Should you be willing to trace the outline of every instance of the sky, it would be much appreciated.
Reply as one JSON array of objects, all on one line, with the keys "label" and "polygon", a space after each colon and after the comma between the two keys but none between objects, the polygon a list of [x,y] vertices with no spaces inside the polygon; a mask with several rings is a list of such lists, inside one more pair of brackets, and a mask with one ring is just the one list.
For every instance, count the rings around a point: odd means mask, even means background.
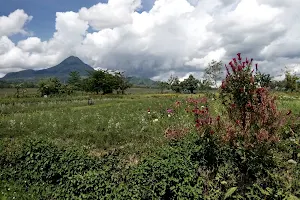
[{"label": "sky", "polygon": [[255,63],[258,63],[260,70],[278,78],[282,77],[284,66],[300,74],[300,11],[300,0],[155,0],[53,0],[49,1],[33,0],[0,0],[0,77],[8,73],[28,69],[38,69],[50,67],[59,63],[69,56],[76,56],[94,68],[108,69],[125,71],[126,74],[150,78],[154,80],[166,80],[172,75],[182,79],[191,74],[198,78],[202,76],[204,70],[212,60],[222,60],[224,64],[228,63],[237,53],[241,53],[243,57],[253,58]]}]

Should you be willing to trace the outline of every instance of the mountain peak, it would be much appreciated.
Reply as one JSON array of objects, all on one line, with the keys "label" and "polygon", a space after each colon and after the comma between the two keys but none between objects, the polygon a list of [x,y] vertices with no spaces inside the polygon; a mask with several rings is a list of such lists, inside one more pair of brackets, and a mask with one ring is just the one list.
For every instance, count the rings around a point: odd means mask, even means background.
[{"label": "mountain peak", "polygon": [[60,63],[63,64],[74,64],[74,63],[78,64],[82,64],[83,63],[82,60],[81,61],[78,57],[74,56],[71,56],[67,58]]},{"label": "mountain peak", "polygon": [[93,71],[94,69],[90,66],[86,64],[77,57],[73,56],[70,56],[57,65],[46,69],[38,70],[25,70],[17,72],[11,73],[6,74],[2,79],[5,80],[34,80],[43,78],[56,77],[60,78],[62,80],[66,80],[68,77],[70,72],[75,71],[80,72],[78,73],[82,76],[86,76],[88,75],[88,71]]}]

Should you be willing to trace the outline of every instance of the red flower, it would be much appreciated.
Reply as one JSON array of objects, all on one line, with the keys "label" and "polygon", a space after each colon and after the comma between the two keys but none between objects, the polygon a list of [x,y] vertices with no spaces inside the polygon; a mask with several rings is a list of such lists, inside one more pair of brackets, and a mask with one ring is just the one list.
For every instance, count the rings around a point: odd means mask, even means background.
[{"label": "red flower", "polygon": [[210,133],[211,135],[215,133],[214,132],[213,130],[210,130]]},{"label": "red flower", "polygon": [[238,71],[241,71],[243,68],[243,66],[239,65],[238,67]]},{"label": "red flower", "polygon": [[225,65],[226,69],[228,75],[230,75],[229,69],[228,69],[227,65]]},{"label": "red flower", "polygon": [[224,89],[226,88],[226,83],[223,81],[222,80],[221,88]]},{"label": "red flower", "polygon": [[246,64],[250,63],[249,62],[247,56],[246,59]]},{"label": "red flower", "polygon": [[218,115],[216,119],[218,121],[220,121],[220,116]]},{"label": "red flower", "polygon": [[242,60],[241,57],[241,53],[237,53],[238,59],[238,60]]}]

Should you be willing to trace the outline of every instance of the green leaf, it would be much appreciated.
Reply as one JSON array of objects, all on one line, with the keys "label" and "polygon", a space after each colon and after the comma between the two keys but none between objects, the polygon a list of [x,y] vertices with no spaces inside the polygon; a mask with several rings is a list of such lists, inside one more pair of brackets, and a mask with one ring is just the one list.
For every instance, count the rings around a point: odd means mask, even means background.
[{"label": "green leaf", "polygon": [[222,181],[221,183],[222,185],[226,185],[228,183],[226,181]]},{"label": "green leaf", "polygon": [[233,187],[229,189],[228,189],[225,195],[224,199],[226,199],[232,195],[237,189],[237,187]]},{"label": "green leaf", "polygon": [[291,195],[286,199],[289,200],[299,200],[299,198],[293,195]]}]

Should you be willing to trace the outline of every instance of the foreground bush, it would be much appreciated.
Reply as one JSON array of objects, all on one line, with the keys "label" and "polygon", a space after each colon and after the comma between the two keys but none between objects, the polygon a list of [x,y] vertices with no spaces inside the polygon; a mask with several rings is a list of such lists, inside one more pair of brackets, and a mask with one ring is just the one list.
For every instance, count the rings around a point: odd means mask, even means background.
[{"label": "foreground bush", "polygon": [[[8,198],[31,199],[178,199],[222,199],[227,196],[233,199],[239,198],[262,199],[282,199],[287,197],[300,195],[300,187],[299,165],[287,163],[286,158],[276,157],[271,158],[274,165],[256,169],[256,179],[244,180],[248,175],[240,166],[240,161],[236,160],[235,152],[225,146],[214,146],[210,140],[205,140],[197,134],[191,134],[178,141],[173,141],[168,145],[159,149],[152,155],[142,160],[138,164],[126,169],[120,156],[116,152],[108,154],[101,159],[89,156],[83,151],[72,148],[66,150],[56,147],[53,143],[44,141],[28,141],[22,146],[22,150],[12,154],[7,153],[1,154],[1,185],[0,189]],[[254,165],[253,161],[248,159],[248,166]]]}]

